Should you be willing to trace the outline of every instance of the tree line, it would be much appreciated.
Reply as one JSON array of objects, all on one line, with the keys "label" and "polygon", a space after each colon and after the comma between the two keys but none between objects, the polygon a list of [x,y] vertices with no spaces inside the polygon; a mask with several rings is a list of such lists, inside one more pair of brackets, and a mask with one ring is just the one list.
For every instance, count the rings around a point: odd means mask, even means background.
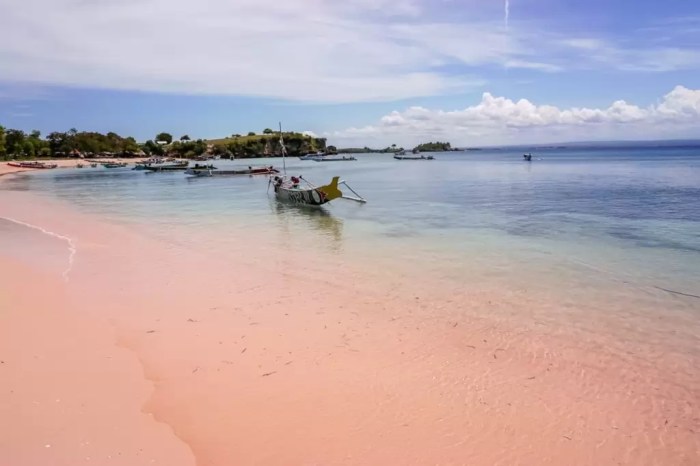
[{"label": "tree line", "polygon": [[[281,155],[278,135],[271,129],[266,127],[260,135],[250,131],[247,136],[236,134],[224,139],[209,141],[198,139],[194,140],[188,135],[183,135],[177,141],[170,133],[162,132],[140,144],[132,137],[123,137],[113,132],[105,134],[94,132],[78,132],[75,128],[65,132],[53,132],[44,137],[36,130],[29,133],[15,129],[7,129],[0,125],[0,158],[9,159],[22,159],[40,157],[58,157],[111,155],[124,157],[143,156],[172,156],[184,158],[193,158],[207,153],[227,157],[233,156],[242,158]],[[322,138],[315,138],[299,133],[287,132],[283,134],[287,151],[290,156],[299,155],[326,149],[326,140]]]}]

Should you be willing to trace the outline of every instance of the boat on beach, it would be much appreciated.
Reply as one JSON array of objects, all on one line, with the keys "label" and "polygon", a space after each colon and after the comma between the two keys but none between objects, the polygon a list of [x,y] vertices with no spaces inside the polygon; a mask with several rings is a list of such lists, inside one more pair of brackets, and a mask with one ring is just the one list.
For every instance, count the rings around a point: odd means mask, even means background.
[{"label": "boat on beach", "polygon": [[434,160],[434,157],[430,155],[426,156],[422,155],[394,155],[394,159],[401,160]]},{"label": "boat on beach", "polygon": [[45,169],[53,169],[59,166],[56,164],[48,164],[44,162],[33,161],[31,162],[8,162],[8,166],[19,168]]},{"label": "boat on beach", "polygon": [[246,169],[240,169],[222,170],[212,166],[207,167],[203,166],[199,167],[196,164],[194,167],[188,168],[184,173],[188,175],[203,177],[220,176],[253,175],[267,175],[279,173],[279,171],[272,166],[258,167],[252,167],[250,166]]}]

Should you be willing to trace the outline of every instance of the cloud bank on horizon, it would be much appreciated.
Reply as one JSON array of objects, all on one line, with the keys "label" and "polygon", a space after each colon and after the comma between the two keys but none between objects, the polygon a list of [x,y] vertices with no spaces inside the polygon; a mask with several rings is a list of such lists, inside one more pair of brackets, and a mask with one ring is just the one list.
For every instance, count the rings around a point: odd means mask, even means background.
[{"label": "cloud bank on horizon", "polygon": [[[652,0],[635,1],[635,19],[630,19],[627,4],[595,0],[587,2],[536,0],[440,0],[345,0],[234,0],[0,0],[0,107],[4,87],[19,86],[130,91],[184,95],[240,96],[291,102],[302,107],[312,104],[363,104],[398,101],[407,110],[386,115],[378,125],[341,130],[332,122],[307,129],[344,138],[378,136],[380,131],[395,137],[399,127],[416,128],[418,118],[475,125],[467,130],[475,137],[496,137],[495,128],[512,135],[524,127],[591,127],[597,117],[628,128],[653,119],[651,109],[618,103],[605,110],[554,110],[557,101],[536,107],[525,100],[515,102],[489,94],[492,83],[504,77],[544,82],[553,76],[575,81],[577,72],[597,76],[619,86],[615,73],[663,75],[676,72],[680,78],[672,84],[700,88],[700,82],[680,79],[700,70],[700,9],[693,1],[679,0],[671,14]],[[419,110],[409,102],[418,98],[473,95],[487,91],[480,104],[463,111]],[[510,123],[484,128],[483,115],[496,109],[509,110]],[[694,91],[678,92],[679,87],[668,95],[691,100]],[[538,125],[522,126],[522,117],[544,122]],[[634,125],[614,120],[635,117]],[[582,96],[587,83],[581,82]]]},{"label": "cloud bank on horizon", "polygon": [[698,135],[697,130],[700,126],[700,91],[677,86],[657,103],[644,108],[619,99],[606,108],[576,108],[562,109],[549,105],[536,105],[526,99],[514,101],[504,97],[496,97],[486,92],[479,103],[461,110],[448,111],[432,110],[418,106],[411,107],[403,111],[394,111],[382,117],[378,124],[325,133],[332,140],[350,144],[358,140],[388,145],[400,141],[406,141],[412,145],[429,140],[451,140],[455,146],[466,145],[474,141],[491,145],[543,142],[564,142],[577,140],[650,139],[658,137],[682,137],[688,134]]}]

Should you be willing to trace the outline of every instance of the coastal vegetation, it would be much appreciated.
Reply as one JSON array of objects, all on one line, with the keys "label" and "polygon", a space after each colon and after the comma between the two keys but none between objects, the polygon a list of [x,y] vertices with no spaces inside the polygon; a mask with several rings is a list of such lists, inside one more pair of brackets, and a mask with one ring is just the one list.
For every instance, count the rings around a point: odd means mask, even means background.
[{"label": "coastal vegetation", "polygon": [[392,153],[399,152],[405,149],[403,147],[399,147],[395,144],[390,145],[385,148],[379,149],[374,149],[369,147],[355,148],[344,148],[338,149],[339,154],[340,153]]},{"label": "coastal vegetation", "polygon": [[[148,156],[171,156],[183,158],[192,158],[206,155],[215,155],[240,158],[269,157],[281,155],[279,135],[269,128],[264,129],[260,135],[250,131],[246,137],[236,134],[226,138],[211,140],[198,139],[194,140],[186,134],[177,139],[167,132],[161,132],[151,139],[139,144],[133,137],[123,137],[115,133],[82,132],[72,129],[66,132],[53,132],[44,137],[36,130],[29,133],[16,129],[10,129],[0,126],[0,159],[29,159],[39,157],[73,157],[118,156],[125,157]],[[295,156],[326,150],[326,138],[317,138],[295,132],[285,132],[283,135],[288,155]],[[334,149],[331,145],[328,149]]]},{"label": "coastal vegetation", "polygon": [[[267,127],[260,136],[252,132],[245,136],[235,134],[227,138],[206,141],[212,146],[212,150],[216,153],[229,153],[238,158],[244,158],[266,156],[281,156],[281,151],[279,140],[279,134],[275,133]],[[283,132],[282,134],[288,155],[293,156],[305,155],[309,153],[327,150],[325,138],[317,138],[297,132]]]}]

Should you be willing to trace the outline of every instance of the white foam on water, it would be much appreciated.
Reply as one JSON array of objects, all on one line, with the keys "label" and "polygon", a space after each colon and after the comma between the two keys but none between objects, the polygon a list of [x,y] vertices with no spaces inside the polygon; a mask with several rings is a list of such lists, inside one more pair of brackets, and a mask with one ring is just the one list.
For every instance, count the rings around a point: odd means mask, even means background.
[{"label": "white foam on water", "polygon": [[32,224],[8,217],[0,217],[2,219],[40,232],[46,235],[65,241],[68,245],[69,254],[68,261],[68,265],[62,275],[65,280],[69,281],[69,274],[72,269],[77,251],[76,242],[71,238],[54,232]]}]

